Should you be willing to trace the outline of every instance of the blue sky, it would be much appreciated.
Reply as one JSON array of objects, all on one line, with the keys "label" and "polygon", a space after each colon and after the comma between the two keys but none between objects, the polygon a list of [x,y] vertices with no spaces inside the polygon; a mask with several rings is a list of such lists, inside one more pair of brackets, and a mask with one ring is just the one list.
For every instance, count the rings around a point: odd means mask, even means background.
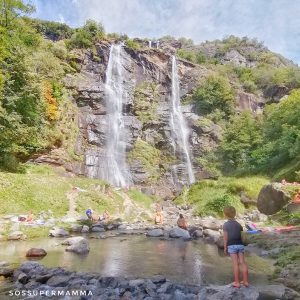
[{"label": "blue sky", "polygon": [[144,37],[155,38],[167,35],[192,38],[197,43],[207,40],[220,39],[231,34],[242,37],[247,36],[264,42],[267,47],[273,51],[281,54],[299,64],[300,60],[300,0],[31,0],[36,7],[35,17],[63,22],[75,27],[83,25],[86,19],[92,19],[102,22],[107,32],[125,33],[132,37]]}]

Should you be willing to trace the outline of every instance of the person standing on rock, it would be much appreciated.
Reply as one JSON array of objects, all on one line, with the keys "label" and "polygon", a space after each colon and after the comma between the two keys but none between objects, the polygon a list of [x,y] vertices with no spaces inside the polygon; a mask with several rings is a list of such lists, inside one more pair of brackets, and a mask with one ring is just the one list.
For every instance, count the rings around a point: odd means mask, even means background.
[{"label": "person standing on rock", "polygon": [[186,220],[185,219],[182,214],[180,214],[178,219],[177,222],[178,227],[183,229],[186,230],[188,229],[188,225]]},{"label": "person standing on rock", "polygon": [[224,239],[224,252],[226,256],[229,252],[233,265],[234,281],[231,286],[238,288],[240,287],[240,276],[239,265],[242,269],[243,279],[243,285],[247,287],[249,286],[248,275],[248,267],[245,261],[244,256],[244,245],[242,241],[241,233],[243,230],[242,226],[235,219],[236,212],[235,208],[231,206],[224,207],[224,214],[229,220],[223,225]]}]

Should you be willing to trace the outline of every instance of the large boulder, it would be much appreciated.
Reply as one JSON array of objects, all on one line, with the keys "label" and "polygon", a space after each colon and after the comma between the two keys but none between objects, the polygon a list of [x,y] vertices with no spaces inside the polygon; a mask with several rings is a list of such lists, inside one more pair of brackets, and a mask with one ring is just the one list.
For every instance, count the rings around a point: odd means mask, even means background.
[{"label": "large boulder", "polygon": [[28,250],[26,254],[26,257],[43,257],[47,255],[47,253],[44,249],[38,248],[32,248]]},{"label": "large boulder", "polygon": [[203,234],[206,238],[207,240],[212,242],[217,243],[221,235],[219,231],[217,231],[210,229],[205,229],[203,232]]},{"label": "large boulder", "polygon": [[49,236],[54,237],[64,237],[69,236],[69,234],[65,229],[61,228],[53,228],[53,229],[49,231]]},{"label": "large boulder", "polygon": [[173,228],[169,233],[169,236],[172,238],[184,238],[189,239],[190,237],[190,235],[188,231],[178,227],[175,227],[177,228]]},{"label": "large boulder", "polygon": [[223,222],[214,218],[205,218],[207,219],[202,219],[200,222],[200,226],[204,228],[202,229],[209,229],[218,231],[221,227],[222,229]]},{"label": "large boulder", "polygon": [[164,236],[164,231],[161,229],[155,229],[148,231],[146,235],[152,237],[159,237]]},{"label": "large boulder", "polygon": [[230,299],[239,300],[256,300],[260,299],[259,296],[259,292],[253,287],[249,287],[247,288],[242,286],[242,287],[238,289],[236,288],[225,286],[218,286],[212,285],[202,289],[198,296],[198,299],[203,300],[209,299],[210,300],[232,300]]},{"label": "large boulder", "polygon": [[8,240],[15,240],[26,239],[26,235],[24,234],[22,233],[24,232],[19,231],[15,231],[11,233],[10,233],[8,237]]},{"label": "large boulder", "polygon": [[89,252],[90,250],[88,241],[85,238],[81,237],[71,237],[62,242],[63,245],[67,245],[70,246],[66,248],[66,251],[69,252],[73,252],[79,254],[85,254]]},{"label": "large boulder", "polygon": [[282,189],[282,185],[279,183],[270,183],[272,184],[265,185],[261,190],[258,196],[257,205],[259,211],[264,214],[268,215],[272,215],[276,213],[282,209],[286,204],[291,201],[291,198],[289,194]]}]

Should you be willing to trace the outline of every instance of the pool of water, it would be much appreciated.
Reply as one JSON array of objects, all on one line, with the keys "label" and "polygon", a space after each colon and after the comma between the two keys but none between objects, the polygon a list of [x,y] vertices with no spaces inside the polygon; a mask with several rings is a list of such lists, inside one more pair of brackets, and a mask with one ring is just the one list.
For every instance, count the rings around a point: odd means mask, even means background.
[{"label": "pool of water", "polygon": [[[230,258],[224,256],[223,251],[218,250],[216,246],[200,240],[186,242],[182,240],[161,240],[157,238],[148,238],[144,236],[119,236],[105,239],[89,239],[91,251],[86,255],[81,256],[65,251],[65,246],[60,245],[62,239],[52,238],[39,239],[31,241],[18,241],[2,242],[0,250],[0,261],[5,261],[13,263],[20,263],[27,260],[25,256],[27,250],[33,247],[42,248],[46,250],[48,254],[38,262],[49,267],[62,267],[72,271],[89,272],[97,272],[104,276],[119,276],[144,278],[156,275],[162,275],[171,280],[182,283],[197,284],[226,284],[232,282],[232,274]],[[249,266],[250,278],[252,284],[261,284],[268,283],[268,275],[273,272],[272,261],[264,259],[252,253],[246,253],[246,259]]]}]

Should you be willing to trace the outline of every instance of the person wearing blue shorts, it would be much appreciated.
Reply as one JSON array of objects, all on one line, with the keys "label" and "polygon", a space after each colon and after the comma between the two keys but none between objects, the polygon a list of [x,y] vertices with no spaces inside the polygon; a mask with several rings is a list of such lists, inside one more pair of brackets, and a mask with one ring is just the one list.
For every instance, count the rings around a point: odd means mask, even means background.
[{"label": "person wearing blue shorts", "polygon": [[239,267],[241,266],[243,277],[243,285],[247,287],[249,286],[248,275],[248,267],[245,261],[244,256],[244,245],[242,241],[241,233],[243,230],[242,226],[235,219],[236,212],[235,208],[231,206],[224,207],[224,214],[228,219],[228,221],[224,223],[223,227],[224,239],[224,251],[225,255],[229,254],[231,258],[233,265],[234,281],[232,284],[233,287],[240,288],[240,272]]}]

